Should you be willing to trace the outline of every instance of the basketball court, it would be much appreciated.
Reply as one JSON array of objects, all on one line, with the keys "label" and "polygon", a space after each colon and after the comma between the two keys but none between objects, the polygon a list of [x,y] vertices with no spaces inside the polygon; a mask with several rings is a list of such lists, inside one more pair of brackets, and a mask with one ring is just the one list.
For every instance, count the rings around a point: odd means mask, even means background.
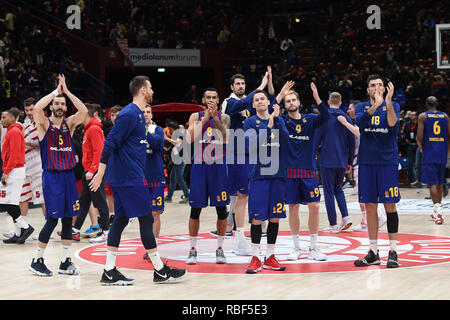
[{"label": "basketball court", "polygon": [[[401,188],[402,201],[398,204],[400,221],[398,250],[400,267],[396,269],[387,269],[385,264],[389,247],[386,226],[381,227],[379,244],[381,265],[359,268],[353,267],[353,261],[366,255],[369,245],[367,233],[350,231],[333,234],[319,232],[318,246],[328,257],[328,261],[307,261],[307,249],[309,244],[306,207],[300,208],[302,257],[296,262],[286,260],[292,245],[287,218],[282,220],[275,252],[281,263],[287,266],[286,272],[263,271],[255,276],[243,273],[251,257],[239,257],[231,254],[232,238],[226,238],[224,247],[228,265],[215,265],[216,238],[208,233],[216,228],[216,214],[214,208],[208,208],[202,211],[198,248],[198,264],[189,266],[184,263],[189,250],[188,223],[190,206],[176,203],[181,194],[178,190],[174,197],[174,203],[166,204],[166,209],[161,218],[162,224],[158,246],[162,260],[175,267],[187,267],[189,274],[183,282],[160,286],[153,283],[152,264],[142,258],[144,251],[139,237],[138,220],[134,221],[123,233],[117,265],[126,276],[137,280],[133,286],[123,287],[106,287],[99,285],[105,259],[106,244],[90,244],[86,237],[72,244],[73,262],[82,270],[79,276],[57,275],[61,251],[61,242],[56,235],[57,227],[44,255],[45,262],[54,275],[48,278],[36,276],[27,270],[36,251],[37,241],[32,239],[45,223],[40,209],[31,209],[27,220],[36,230],[24,245],[0,243],[0,299],[17,300],[113,300],[266,300],[449,300],[450,227],[447,219],[443,225],[436,225],[429,217],[432,207],[431,200],[425,200],[429,189]],[[350,214],[354,226],[359,224],[361,217],[355,195],[351,195],[352,189],[345,189]],[[320,213],[320,230],[328,225],[323,199],[322,198]],[[7,230],[9,216],[0,213],[1,234]],[[450,201],[443,199],[444,219],[446,220]],[[263,238],[261,251],[265,252],[265,239]],[[89,227],[86,221],[82,231]],[[248,234],[249,224],[246,228]]]}]

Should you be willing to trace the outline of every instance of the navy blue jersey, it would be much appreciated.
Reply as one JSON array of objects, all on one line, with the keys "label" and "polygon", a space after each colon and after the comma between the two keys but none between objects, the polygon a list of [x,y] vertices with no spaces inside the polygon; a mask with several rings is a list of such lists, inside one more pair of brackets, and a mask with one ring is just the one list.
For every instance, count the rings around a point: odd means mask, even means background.
[{"label": "navy blue jersey", "polygon": [[272,129],[267,128],[270,119],[262,119],[256,115],[245,120],[244,127],[246,138],[246,150],[248,151],[250,164],[249,177],[250,180],[273,179],[285,178],[283,163],[281,158],[280,143],[287,143],[287,136],[288,134],[282,117],[275,118],[274,125]]},{"label": "navy blue jersey", "polygon": [[358,155],[358,164],[365,164],[392,165],[398,165],[399,160],[398,155],[397,139],[399,126],[400,112],[400,107],[398,103],[392,101],[393,107],[397,117],[397,123],[392,127],[390,127],[387,120],[387,109],[385,100],[378,108],[372,116],[368,115],[368,111],[371,106],[370,101],[358,103],[355,107],[355,117],[357,126],[360,128],[360,143]]},{"label": "navy blue jersey", "polygon": [[103,152],[110,155],[108,160],[105,178],[110,186],[132,186],[147,185],[144,173],[144,171],[146,157],[147,141],[144,114],[135,103],[130,103],[119,112],[114,125],[105,140]]},{"label": "navy blue jersey", "polygon": [[426,117],[424,125],[423,138],[423,151],[422,160],[423,164],[434,163],[447,164],[448,146],[448,126],[447,119],[444,112],[439,111],[426,111]]},{"label": "navy blue jersey", "polygon": [[164,171],[163,153],[164,139],[164,132],[162,127],[156,126],[154,134],[147,132],[146,134],[147,138],[147,142],[146,159],[144,171],[147,182],[151,182],[160,183],[165,182]]},{"label": "navy blue jersey", "polygon": [[62,121],[60,128],[56,128],[50,119],[48,119],[50,124],[44,138],[39,142],[41,155],[42,165],[43,170],[50,171],[63,171],[70,170],[75,167],[76,164],[75,155],[69,128],[65,120]]},{"label": "navy blue jersey", "polygon": [[316,165],[315,156],[315,138],[318,128],[328,121],[329,115],[327,106],[322,102],[318,107],[319,111],[319,115],[311,113],[312,114],[301,114],[301,119],[293,119],[287,114],[283,116],[285,125],[287,129],[289,138],[287,145],[283,150],[283,154],[282,157],[285,168],[286,168],[287,178],[311,178],[313,174],[315,174]]},{"label": "navy blue jersey", "polygon": [[329,110],[330,117],[326,124],[323,125],[319,130],[317,142],[321,146],[320,159],[320,166],[327,168],[345,168],[349,165],[353,165],[353,160],[355,149],[355,139],[353,134],[342,124],[337,119],[338,116],[344,116],[350,124],[352,121],[348,115],[341,109],[330,108]]},{"label": "navy blue jersey", "polygon": [[[224,100],[222,107],[222,112],[230,116],[230,129],[236,130],[237,129],[243,129],[244,121],[251,116],[256,115],[256,111],[253,107],[252,103],[253,99],[254,91],[249,94],[241,99],[237,98],[233,93],[230,97]],[[269,95],[269,99],[271,103],[268,110],[270,114],[273,110],[273,105],[275,102],[275,98],[273,95]]]},{"label": "navy blue jersey", "polygon": [[[238,130],[243,129],[245,120],[250,117],[256,115],[256,111],[253,107],[253,99],[254,91],[240,100],[234,93],[230,95],[231,96],[223,101],[222,106],[222,112],[230,116],[230,130]],[[234,137],[234,148],[230,152],[232,151],[234,155],[237,155],[240,160],[238,161],[243,161],[248,162],[248,159],[245,159],[245,155],[240,152],[240,149],[236,147],[239,142],[238,133]],[[273,112],[273,105],[276,101],[274,96],[269,94],[269,99],[271,102],[268,109],[269,113]],[[239,160],[235,160],[235,162]]]}]

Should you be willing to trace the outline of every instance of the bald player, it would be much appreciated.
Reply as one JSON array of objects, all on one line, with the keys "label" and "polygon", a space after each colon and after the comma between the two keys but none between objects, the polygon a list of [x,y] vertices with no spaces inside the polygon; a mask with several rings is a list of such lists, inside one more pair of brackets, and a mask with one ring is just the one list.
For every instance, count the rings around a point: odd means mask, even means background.
[{"label": "bald player", "polygon": [[418,145],[422,154],[422,182],[429,185],[430,194],[434,207],[434,212],[430,215],[436,224],[443,224],[444,220],[441,205],[443,194],[443,186],[445,182],[445,178],[446,166],[449,148],[449,139],[450,131],[449,118],[447,114],[437,109],[439,102],[437,98],[433,96],[429,96],[426,100],[426,104],[427,110],[419,115],[418,125],[417,140]]}]

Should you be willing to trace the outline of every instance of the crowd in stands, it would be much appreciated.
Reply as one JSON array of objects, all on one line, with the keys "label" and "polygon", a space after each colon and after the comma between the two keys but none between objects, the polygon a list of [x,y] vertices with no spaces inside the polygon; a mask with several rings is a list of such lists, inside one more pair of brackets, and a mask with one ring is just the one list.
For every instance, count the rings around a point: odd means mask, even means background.
[{"label": "crowd in stands", "polygon": [[[0,105],[3,111],[13,106],[21,106],[24,99],[33,95],[37,100],[42,96],[42,92],[46,92],[58,84],[58,73],[62,72],[62,64],[65,58],[70,56],[68,42],[60,32],[56,33],[50,28],[38,28],[29,17],[29,12],[18,6],[15,10],[0,8]],[[72,68],[69,73],[65,70],[72,87],[83,90],[88,82],[86,78],[86,69],[82,68]]]},{"label": "crowd in stands", "polygon": [[[366,3],[357,0],[345,1],[307,1],[302,4],[307,14],[297,14],[288,10],[295,9],[296,2],[279,0],[275,1],[263,1],[261,7],[267,14],[259,15],[248,41],[242,43],[240,56],[226,68],[225,79],[237,72],[247,75],[248,90],[258,81],[267,65],[272,66],[275,89],[280,89],[286,80],[293,80],[303,103],[304,112],[311,111],[312,98],[308,83],[314,80],[321,96],[327,96],[330,91],[340,91],[346,104],[366,99],[366,79],[369,74],[376,73],[383,75],[394,83],[396,90],[394,99],[401,104],[403,114],[402,129],[399,135],[399,152],[404,155],[408,154],[406,138],[402,137],[410,118],[409,114],[423,111],[425,97],[435,95],[441,103],[441,110],[450,111],[449,87],[449,73],[435,68],[435,24],[450,22],[450,10],[444,1],[415,0],[391,2],[384,0],[377,3],[381,10],[381,29],[368,29],[366,22],[368,16]],[[82,15],[82,30],[80,35],[99,46],[112,46],[120,38],[127,38],[131,47],[180,48],[223,48],[250,18],[247,14],[251,5],[245,1],[183,0],[149,1],[141,0],[125,1],[47,0],[28,2],[49,15],[64,20],[68,14],[62,9],[74,4],[80,7]],[[18,102],[31,92],[37,99],[41,92],[32,88],[54,88],[63,58],[69,55],[67,42],[60,33],[55,33],[50,29],[40,29],[25,17],[25,9],[18,7],[15,11],[0,10],[0,64],[1,74],[0,101],[2,108],[6,108]],[[85,71],[73,67],[69,81],[72,87],[81,87],[87,83]],[[186,103],[201,103],[201,89],[194,84],[186,95]]]},{"label": "crowd in stands", "polygon": [[180,0],[154,1],[137,0],[129,1],[124,0],[116,1],[101,0],[93,1],[46,0],[41,2],[33,2],[32,4],[53,17],[64,20],[68,14],[62,9],[74,4],[79,5],[81,12],[82,30],[78,33],[91,42],[101,46],[114,46],[117,39],[124,38],[128,39],[129,47],[176,48],[197,48],[204,47],[215,48],[222,47],[230,40],[230,35],[238,31],[245,18],[241,11],[247,6],[246,1]]},{"label": "crowd in stands", "polygon": [[[427,96],[434,95],[448,106],[449,101],[448,72],[435,69],[435,24],[450,22],[450,11],[444,1],[417,1],[384,2],[378,3],[381,10],[381,29],[368,29],[366,21],[369,16],[366,12],[367,6],[364,2],[354,1],[324,1],[320,12],[308,15],[289,14],[276,16],[265,16],[254,26],[252,41],[244,44],[242,49],[243,54],[231,67],[228,73],[241,72],[245,74],[260,74],[267,64],[271,64],[274,71],[275,86],[280,88],[286,80],[296,81],[296,88],[307,102],[312,100],[308,88],[308,83],[312,78],[316,83],[322,96],[332,91],[340,91],[345,101],[366,99],[366,79],[369,74],[375,73],[383,75],[394,83],[396,88],[396,99],[400,104],[413,110],[420,108]],[[242,67],[241,62],[247,63]]]}]

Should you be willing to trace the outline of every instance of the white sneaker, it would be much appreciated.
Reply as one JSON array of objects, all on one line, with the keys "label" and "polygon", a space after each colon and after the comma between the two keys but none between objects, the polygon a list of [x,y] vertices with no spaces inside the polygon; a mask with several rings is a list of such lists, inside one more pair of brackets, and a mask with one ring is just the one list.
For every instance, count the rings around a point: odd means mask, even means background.
[{"label": "white sneaker", "polygon": [[323,254],[317,247],[313,249],[309,248],[309,252],[308,259],[313,260],[321,261],[325,261],[327,260],[327,256],[324,254]]},{"label": "white sneaker", "polygon": [[218,248],[216,251],[216,264],[226,264],[227,262],[226,258],[224,254],[224,252],[222,248]]},{"label": "white sneaker", "polygon": [[9,231],[4,233],[3,232],[3,236],[9,239],[10,238],[12,238],[15,234],[15,232],[13,231]]},{"label": "white sneaker", "polygon": [[245,238],[243,239],[238,240],[235,238],[232,251],[235,255],[240,256],[251,256],[252,254],[251,246],[247,240]]},{"label": "white sneaker", "polygon": [[386,214],[383,213],[382,215],[378,217],[378,219],[379,223],[378,221],[379,228],[383,226],[386,222],[387,221],[387,217]]},{"label": "white sneaker", "polygon": [[296,248],[294,247],[289,255],[288,254],[287,260],[292,261],[298,261],[296,260],[300,259],[301,254],[301,250],[300,248]]},{"label": "white sneaker", "polygon": [[186,264],[190,265],[198,263],[197,262],[197,250],[194,248],[193,248],[189,251],[189,255],[187,259],[186,260]]},{"label": "white sneaker", "polygon": [[339,230],[338,225],[333,225],[335,226],[329,226],[321,230],[324,232],[331,233],[339,233]]},{"label": "white sneaker", "polygon": [[365,224],[361,222],[361,224],[352,228],[353,231],[362,232],[367,232],[368,230],[367,224]]},{"label": "white sneaker", "polygon": [[341,224],[339,228],[339,231],[343,231],[349,229],[351,227],[352,223],[352,222],[349,216],[347,216],[343,218]]},{"label": "white sneaker", "polygon": [[438,214],[436,215],[435,224],[443,224],[444,222],[443,216],[442,214]]},{"label": "white sneaker", "polygon": [[88,240],[89,243],[102,243],[107,241],[107,234],[106,236],[103,232],[99,232],[96,236],[93,237]]}]

